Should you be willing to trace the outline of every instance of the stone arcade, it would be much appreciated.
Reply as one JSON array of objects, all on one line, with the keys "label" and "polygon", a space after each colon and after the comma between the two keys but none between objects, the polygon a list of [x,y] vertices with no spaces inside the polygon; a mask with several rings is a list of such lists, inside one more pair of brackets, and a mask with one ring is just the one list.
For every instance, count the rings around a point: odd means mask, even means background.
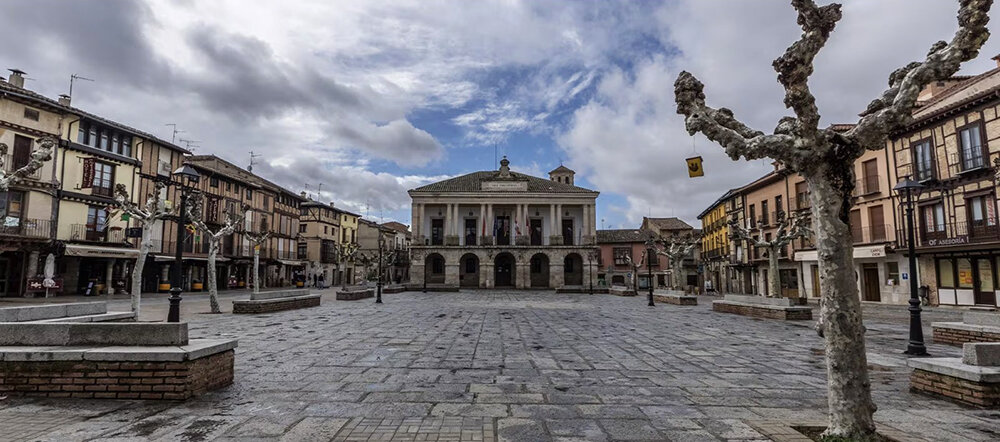
[{"label": "stone arcade", "polygon": [[431,289],[482,288],[506,287],[513,288],[545,288],[558,289],[588,286],[598,270],[595,248],[595,201],[599,192],[574,186],[574,171],[562,166],[552,171],[548,180],[511,171],[505,156],[499,170],[475,172],[410,190],[412,201],[413,234],[411,284],[418,287],[426,283]]}]

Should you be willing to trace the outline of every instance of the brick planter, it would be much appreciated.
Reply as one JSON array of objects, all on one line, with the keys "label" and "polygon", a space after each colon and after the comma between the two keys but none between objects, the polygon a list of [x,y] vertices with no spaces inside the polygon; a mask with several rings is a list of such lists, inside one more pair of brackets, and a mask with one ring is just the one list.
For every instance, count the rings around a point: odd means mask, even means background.
[{"label": "brick planter", "polygon": [[233,314],[256,314],[321,306],[321,295],[316,295],[298,296],[282,298],[278,298],[258,300],[233,300]]},{"label": "brick planter", "polygon": [[357,300],[374,297],[374,289],[364,289],[362,290],[358,290],[338,291],[336,295],[336,300],[344,300],[346,301]]},{"label": "brick planter", "polygon": [[962,322],[938,322],[932,323],[933,336],[934,342],[953,345],[961,345],[966,343],[989,342],[1000,342],[1000,314],[990,311],[969,311],[964,313]]},{"label": "brick planter", "polygon": [[736,314],[746,316],[770,319],[789,320],[812,320],[812,311],[810,307],[796,306],[781,306],[748,304],[728,301],[713,301],[712,306],[713,310],[719,312]]},{"label": "brick planter", "polygon": [[668,294],[656,294],[654,291],[654,301],[659,302],[678,305],[685,305],[692,306],[697,305],[697,297],[688,295]]},{"label": "brick planter", "polygon": [[987,408],[1000,408],[1000,384],[986,384],[919,369],[915,369],[911,374],[910,381],[910,387],[911,391],[923,393],[971,406]]}]

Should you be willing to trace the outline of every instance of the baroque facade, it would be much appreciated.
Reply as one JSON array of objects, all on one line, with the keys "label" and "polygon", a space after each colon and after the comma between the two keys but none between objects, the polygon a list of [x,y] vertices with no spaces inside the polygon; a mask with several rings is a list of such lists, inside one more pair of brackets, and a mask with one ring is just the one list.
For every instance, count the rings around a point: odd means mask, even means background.
[{"label": "baroque facade", "polygon": [[511,171],[505,156],[498,171],[479,171],[410,190],[412,205],[411,285],[441,288],[543,288],[566,289],[584,286],[596,273],[596,260],[586,260],[596,250],[595,203],[599,192],[575,186],[573,171],[563,166],[552,171],[548,180]]}]

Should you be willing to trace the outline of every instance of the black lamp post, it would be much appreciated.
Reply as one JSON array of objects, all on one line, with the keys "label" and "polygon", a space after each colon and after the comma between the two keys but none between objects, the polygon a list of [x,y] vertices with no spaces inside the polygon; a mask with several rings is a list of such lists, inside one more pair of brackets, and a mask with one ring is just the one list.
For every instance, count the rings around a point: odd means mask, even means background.
[{"label": "black lamp post", "polygon": [[915,252],[915,228],[913,216],[913,198],[923,190],[924,186],[906,176],[893,188],[900,196],[905,198],[907,218],[907,240],[909,259],[910,296],[908,309],[910,313],[909,338],[907,349],[904,353],[909,355],[920,356],[928,355],[923,338],[920,301],[918,295],[918,285],[916,277],[917,266]]},{"label": "black lamp post", "polygon": [[655,252],[654,248],[655,246],[652,238],[648,238],[645,243],[647,256],[646,255],[647,273],[648,299],[648,306],[654,306],[654,295],[652,275],[652,259]]},{"label": "black lamp post", "polygon": [[173,172],[173,176],[178,179],[176,183],[180,189],[180,201],[176,235],[175,260],[173,271],[171,293],[168,299],[169,303],[167,322],[180,322],[180,306],[183,280],[182,275],[183,243],[186,230],[186,207],[188,196],[188,188],[185,184],[195,184],[199,181],[200,175],[195,169],[185,164]]},{"label": "black lamp post", "polygon": [[593,262],[595,260],[596,250],[592,250],[587,254],[588,261],[588,265],[590,270],[589,287],[589,295],[593,295],[594,291],[593,290],[593,275],[594,271]]},{"label": "black lamp post", "polygon": [[385,246],[385,239],[383,235],[379,231],[378,244],[379,253],[378,258],[378,269],[376,293],[376,304],[382,304],[382,288],[383,284],[382,280],[383,276],[383,249]]}]

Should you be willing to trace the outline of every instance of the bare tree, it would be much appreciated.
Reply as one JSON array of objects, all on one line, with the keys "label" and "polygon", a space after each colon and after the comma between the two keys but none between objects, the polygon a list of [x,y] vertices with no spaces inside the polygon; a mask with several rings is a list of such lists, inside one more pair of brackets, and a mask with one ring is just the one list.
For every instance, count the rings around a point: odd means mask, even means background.
[{"label": "bare tree", "polygon": [[[791,216],[786,216],[784,212],[778,212],[777,227],[771,240],[767,240],[763,232],[763,223],[758,222],[755,227],[748,228],[739,224],[735,219],[729,222],[730,238],[735,241],[746,241],[753,247],[764,250],[767,254],[768,260],[768,297],[775,297],[780,295],[779,257],[782,250],[795,239],[810,237],[812,233],[808,226],[808,218],[800,213],[795,213]],[[756,228],[756,235],[753,233]]]},{"label": "bare tree", "polygon": [[[248,231],[244,233],[253,248],[254,258],[252,273],[253,277],[253,290],[251,296],[253,300],[260,291],[259,264],[260,249],[263,244],[265,244],[271,235],[271,231],[268,230],[266,223],[262,223],[260,232],[254,232]],[[245,218],[250,219],[249,215],[245,215]],[[250,213],[248,211],[244,213]]]},{"label": "bare tree", "polygon": [[357,243],[349,243],[343,244],[337,243],[335,249],[338,259],[340,267],[343,271],[342,282],[342,288],[346,290],[347,282],[347,273],[346,271],[348,263],[353,263],[357,257],[359,246]]},{"label": "bare tree", "polygon": [[[144,206],[140,206],[132,201],[125,185],[121,184],[116,185],[114,194],[115,208],[127,214],[142,230],[139,247],[139,252],[132,270],[131,297],[131,308],[137,320],[139,316],[142,284],[142,276],[146,258],[152,246],[152,240],[153,227],[155,223],[172,215],[172,211],[166,208],[164,200],[164,190],[167,185],[164,181],[156,180],[154,184],[154,189],[147,197]],[[105,219],[109,220],[114,216],[110,213]]]},{"label": "bare tree", "polygon": [[876,408],[871,398],[858,290],[854,275],[852,238],[849,223],[851,195],[855,182],[853,163],[867,150],[884,149],[887,135],[909,123],[919,94],[930,82],[945,80],[958,72],[961,63],[974,58],[989,36],[987,26],[992,0],[960,0],[959,28],[950,42],[933,43],[923,62],[913,62],[891,73],[888,88],[863,111],[857,124],[845,132],[819,128],[820,114],[808,85],[815,56],[823,47],[841,16],[841,5],[831,4],[820,7],[812,0],[792,0],[803,34],[773,64],[785,93],[784,104],[794,111],[795,117],[784,116],[770,135],[751,128],[736,119],[731,109],[707,107],[702,83],[688,72],[682,72],[674,83],[678,112],[686,117],[686,128],[692,135],[699,132],[721,145],[733,160],[743,157],[749,160],[771,158],[804,177],[811,191],[810,198],[813,222],[816,234],[822,297],[818,328],[826,342],[828,382],[829,426],[823,435],[868,440],[875,437],[874,413]]},{"label": "bare tree", "polygon": [[191,223],[200,231],[209,244],[207,263],[207,284],[209,289],[211,313],[222,313],[218,301],[218,289],[216,281],[217,256],[220,249],[222,239],[233,234],[238,226],[244,222],[247,206],[238,211],[226,210],[225,223],[213,232],[204,220],[203,205],[202,198],[193,197],[188,199],[188,216]]},{"label": "bare tree", "polygon": [[663,246],[655,250],[657,254],[667,257],[672,272],[671,285],[674,290],[683,290],[685,282],[683,266],[683,260],[690,255],[692,251],[700,242],[700,237],[691,233],[660,238],[655,241]]},{"label": "bare tree", "polygon": [[31,152],[29,162],[25,165],[12,172],[7,173],[5,167],[6,156],[9,148],[6,144],[0,142],[0,191],[4,192],[8,190],[10,185],[39,170],[43,166],[44,162],[51,160],[54,148],[57,143],[56,139],[46,136],[36,140],[37,146],[35,150]]}]

